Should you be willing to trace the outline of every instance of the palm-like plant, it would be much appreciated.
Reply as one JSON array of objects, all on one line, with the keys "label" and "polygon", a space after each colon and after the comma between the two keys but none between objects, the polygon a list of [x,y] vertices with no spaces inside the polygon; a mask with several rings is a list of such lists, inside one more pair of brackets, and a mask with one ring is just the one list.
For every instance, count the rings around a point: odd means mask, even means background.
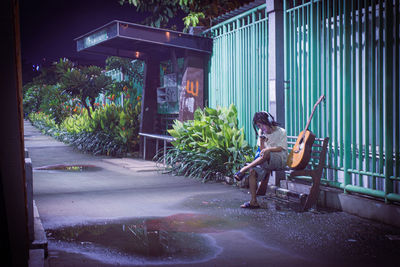
[{"label": "palm-like plant", "polygon": [[73,97],[80,99],[83,106],[87,109],[89,117],[92,118],[90,108],[91,105],[93,111],[95,108],[95,100],[98,95],[105,92],[111,88],[112,82],[111,78],[104,75],[100,67],[94,66],[90,66],[88,67],[76,68],[68,69],[64,74],[61,79],[62,85],[65,91]]}]

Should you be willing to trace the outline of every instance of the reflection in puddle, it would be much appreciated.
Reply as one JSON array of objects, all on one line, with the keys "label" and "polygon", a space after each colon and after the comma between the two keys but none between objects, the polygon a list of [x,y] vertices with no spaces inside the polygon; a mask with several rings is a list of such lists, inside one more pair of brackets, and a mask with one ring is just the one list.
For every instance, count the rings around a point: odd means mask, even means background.
[{"label": "reflection in puddle", "polygon": [[274,210],[281,213],[302,212],[302,208],[301,204],[294,202],[280,202],[274,201],[276,202],[271,202],[269,207],[270,207],[271,210]]},{"label": "reflection in puddle", "polygon": [[295,212],[296,213],[302,213],[306,212],[314,214],[322,214],[336,212],[336,210],[327,208],[325,207],[315,206],[306,211],[303,210],[303,203],[299,201],[299,199],[291,197],[284,199],[280,197],[277,197],[271,194],[268,194],[264,199],[269,201],[265,201],[266,205],[265,208],[269,210],[278,212],[282,214]]},{"label": "reflection in puddle", "polygon": [[80,164],[76,165],[66,164],[56,164],[58,165],[53,165],[38,167],[34,168],[35,171],[42,170],[47,170],[66,171],[73,172],[92,171],[96,171],[101,170],[101,168],[94,165],[84,165]]},{"label": "reflection in puddle", "polygon": [[97,250],[104,247],[104,251],[99,254],[109,254],[112,250],[123,257],[133,257],[137,260],[139,258],[146,261],[181,262],[188,262],[199,261],[211,258],[218,254],[220,249],[210,237],[205,233],[213,233],[222,231],[225,228],[226,222],[218,218],[210,216],[198,214],[177,214],[171,216],[160,218],[144,219],[132,220],[123,222],[70,227],[47,231],[48,238],[51,243],[59,242],[65,244],[73,245],[79,253],[86,254],[85,252]]},{"label": "reflection in puddle", "polygon": [[266,195],[263,199],[268,201],[264,201],[265,205],[265,209],[275,212],[274,211],[281,213],[285,213],[300,212],[302,211],[302,207],[301,202],[300,204],[298,200],[288,199],[283,199],[279,197],[277,197],[271,194]]}]

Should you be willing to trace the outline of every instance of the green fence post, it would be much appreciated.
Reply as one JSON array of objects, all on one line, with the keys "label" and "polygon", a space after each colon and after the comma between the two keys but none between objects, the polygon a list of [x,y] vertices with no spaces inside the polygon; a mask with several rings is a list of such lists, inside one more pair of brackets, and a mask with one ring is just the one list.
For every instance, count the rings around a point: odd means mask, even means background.
[{"label": "green fence post", "polygon": [[[328,136],[330,137],[329,141],[328,158],[328,165],[332,168],[334,163],[332,159],[332,155],[333,141],[333,134],[332,109],[333,111],[332,104],[333,102],[332,97],[333,93],[332,92],[333,88],[332,87],[332,41],[331,20],[333,16],[332,13],[331,4],[330,0],[327,0],[327,17],[329,21],[328,24],[328,70],[327,95],[327,115],[328,121],[327,119],[328,129]],[[337,182],[336,176],[333,181]]]},{"label": "green fence post", "polygon": [[[346,86],[343,83],[343,76],[346,76],[344,69],[344,64],[343,54],[344,48],[343,44],[344,26],[343,16],[344,12],[344,1],[338,1],[339,5],[338,11],[339,27],[339,73],[338,71],[339,79],[339,87],[336,87],[339,94],[338,98],[339,106],[339,111],[338,125],[344,125],[344,114],[343,116],[344,110],[344,101],[345,96],[344,92],[351,92],[351,85],[349,88],[350,90],[345,90]],[[340,165],[342,167],[344,167],[344,139],[345,131],[344,127],[337,127],[338,131],[338,141],[340,149],[339,151]],[[350,53],[351,49],[350,42],[350,32],[351,34],[350,25],[350,5],[349,3],[348,20],[348,29],[347,36],[349,39],[348,52],[347,56],[349,57],[348,63],[350,64]],[[351,82],[351,77],[349,74],[349,82]],[[350,72],[351,70],[349,67],[348,71]],[[347,59],[345,54],[344,58],[345,57]]]},{"label": "green fence post", "polygon": [[[371,121],[372,135],[371,139],[372,159],[372,172],[375,173],[376,171],[376,117],[377,119],[376,110],[376,77],[376,69],[375,65],[376,59],[375,45],[376,37],[376,15],[375,0],[371,0],[372,12],[372,21],[371,26],[372,30],[371,35],[371,66],[374,66],[371,69],[371,78],[372,92],[371,99],[372,107],[371,112],[372,116]],[[372,175],[372,189],[376,189],[376,177]]]},{"label": "green fence post", "polygon": [[285,66],[284,79],[285,95],[284,93],[285,105],[285,126],[287,133],[290,127],[288,127],[289,123],[288,124],[289,120],[288,115],[290,111],[289,110],[289,91],[286,90],[287,84],[285,84],[289,79],[289,72],[290,62],[288,58],[290,49],[288,48],[290,44],[289,36],[288,23],[288,16],[290,16],[286,13],[287,5],[287,0],[284,0],[283,3],[283,20],[285,33],[284,36],[284,62]]},{"label": "green fence post", "polygon": [[378,55],[378,67],[379,65],[378,73],[379,77],[378,81],[379,95],[378,101],[379,113],[379,128],[378,126],[379,132],[379,173],[383,173],[384,163],[384,155],[383,151],[384,143],[384,134],[383,130],[384,124],[383,103],[384,105],[383,96],[383,90],[384,92],[383,83],[383,78],[384,80],[383,73],[384,73],[383,68],[384,61],[383,60],[383,45],[384,47],[383,40],[384,38],[383,33],[384,29],[383,25],[383,0],[379,0],[379,32]]},{"label": "green fence post", "polygon": [[[351,178],[350,174],[348,170],[351,166],[351,107],[351,98],[348,94],[344,98],[344,134],[344,178],[345,186],[351,184]],[[344,70],[345,82],[344,86],[345,88],[345,92],[351,92],[351,71],[350,50],[351,52],[350,41],[351,32],[350,23],[350,1],[345,1],[344,6],[344,60]]]},{"label": "green fence post", "polygon": [[[395,82],[395,101],[396,105],[395,109],[395,116],[396,120],[395,127],[395,136],[400,136],[400,120],[399,122],[400,114],[400,99],[399,68],[399,32],[400,18],[399,1],[396,1],[395,4],[396,15],[395,20],[395,56],[394,54],[395,62],[395,76],[394,74],[395,79],[394,84]],[[400,179],[400,150],[399,152],[400,145],[400,141],[398,137],[395,141],[395,176]]]},{"label": "green fence post", "polygon": [[[334,68],[333,72],[332,97],[332,122],[334,126],[333,129],[334,149],[334,156],[335,176],[335,180],[338,180],[338,173],[339,141],[339,136],[338,131],[339,131],[338,127],[334,127],[338,124],[338,112],[336,112],[338,106],[337,101],[338,103],[337,89],[338,91],[337,78],[338,73],[337,69],[338,65],[337,54],[338,47],[337,42],[337,37],[338,33],[337,26],[337,18],[338,14],[337,7],[337,1],[332,1],[333,9],[333,21],[334,25],[333,30],[333,38],[334,42],[333,49],[333,68]],[[344,148],[339,148],[342,149]]]},{"label": "green fence post", "polygon": [[385,32],[385,81],[385,128],[385,203],[389,202],[387,195],[393,192],[393,181],[390,179],[393,174],[393,109],[393,45],[393,18],[393,9],[388,7],[389,4],[392,7],[392,1],[386,1],[385,15],[386,19]]},{"label": "green fence post", "polygon": [[357,48],[356,41],[356,15],[357,11],[356,6],[357,2],[356,1],[352,1],[352,24],[351,22],[352,28],[352,63],[353,61],[352,68],[352,76],[351,74],[352,80],[352,118],[353,122],[352,141],[353,146],[352,147],[352,169],[355,169],[357,156],[356,155],[357,149],[356,142],[356,135],[357,131],[354,130],[357,119],[357,114],[356,110],[357,105],[356,100],[357,91],[356,80],[356,76],[357,64],[353,64],[356,62],[356,46]]},{"label": "green fence post", "polygon": [[[365,14],[365,19],[364,28],[365,38],[364,57],[365,61],[364,62],[364,101],[363,99],[364,105],[364,118],[365,132],[364,139],[365,155],[364,159],[365,163],[365,170],[369,172],[370,171],[369,148],[369,127],[370,129],[369,122],[370,118],[369,107],[369,91],[370,85],[369,80],[370,82],[369,67],[370,63],[368,59],[369,43],[369,31],[368,22],[369,18],[368,5],[368,0],[364,0]],[[368,181],[368,187],[370,184]]]},{"label": "green fence post", "polygon": [[[362,13],[361,0],[358,0],[358,65],[358,92],[358,165],[361,169],[362,161],[362,156],[363,152],[362,139],[363,134],[362,127],[362,114],[363,116],[362,107],[362,87],[363,89],[362,82]],[[363,185],[362,175],[360,173],[358,176],[358,181],[359,187]],[[356,146],[355,142],[352,146]],[[352,169],[356,169],[354,165]]]},{"label": "green fence post", "polygon": [[300,73],[301,67],[301,32],[300,9],[294,10],[295,17],[294,22],[295,36],[294,40],[295,42],[294,47],[295,47],[294,51],[294,55],[293,62],[294,60],[295,80],[292,87],[293,89],[293,98],[297,99],[298,101],[293,101],[293,110],[299,111],[293,115],[293,125],[294,123],[293,131],[293,135],[295,135],[299,132],[300,126],[300,102],[299,104],[300,94],[299,88],[301,88],[301,71]]},{"label": "green fence post", "polygon": [[[317,58],[321,57],[317,53],[317,41],[318,43],[317,34],[317,27],[318,23],[317,16],[317,4],[313,1],[311,7],[311,21],[309,21],[309,26],[311,23],[311,42],[309,46],[310,51],[308,51],[311,56],[310,62],[311,70],[311,84],[310,88],[311,90],[310,94],[308,94],[310,98],[309,102],[310,110],[313,106],[313,105],[317,98],[316,94],[318,91],[318,87],[317,78],[318,74],[317,63]],[[317,134],[317,125],[318,119],[311,120],[311,129]],[[310,111],[309,115],[311,114],[311,110]]]}]

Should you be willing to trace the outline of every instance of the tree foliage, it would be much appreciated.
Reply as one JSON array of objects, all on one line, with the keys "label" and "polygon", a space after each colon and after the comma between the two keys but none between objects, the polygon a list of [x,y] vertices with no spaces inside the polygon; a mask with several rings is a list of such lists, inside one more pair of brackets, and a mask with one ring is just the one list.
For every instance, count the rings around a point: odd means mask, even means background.
[{"label": "tree foliage", "polygon": [[132,99],[138,96],[138,90],[137,86],[142,85],[144,80],[144,71],[143,73],[144,62],[139,60],[133,60],[126,58],[122,58],[114,56],[106,58],[106,70],[119,70],[123,75],[123,79],[120,81],[114,81],[109,93],[118,97],[123,93],[125,98]]},{"label": "tree foliage", "polygon": [[41,110],[47,113],[52,113],[56,121],[59,122],[67,115],[60,108],[62,103],[68,100],[68,96],[60,85],[60,80],[64,73],[74,67],[74,63],[65,58],[64,58],[50,65],[40,68],[40,73],[38,76],[34,77],[32,81],[24,85],[23,90],[24,94],[23,105],[25,114],[27,114]]},{"label": "tree foliage", "polygon": [[106,70],[119,70],[125,75],[123,76],[127,76],[129,80],[133,80],[137,83],[143,83],[144,76],[142,70],[143,66],[143,62],[138,60],[133,61],[130,59],[113,56],[106,58]]},{"label": "tree foliage", "polygon": [[[129,91],[125,88],[121,88],[120,83],[112,80],[101,67],[93,66],[79,66],[66,59],[61,59],[53,64],[40,69],[40,74],[24,86],[24,111],[31,121],[44,132],[71,144],[81,150],[92,152],[96,154],[116,155],[121,156],[138,150],[141,104],[140,98],[135,95],[129,99]],[[128,79],[124,82],[130,83],[143,81],[143,67],[142,62],[133,62],[128,59],[114,57],[107,59],[107,69],[117,69],[123,72]],[[97,103],[96,100],[100,94],[108,95],[114,89],[120,93],[124,91],[123,105],[116,105],[113,96],[109,104],[103,99]]]},{"label": "tree foliage", "polygon": [[147,12],[151,15],[145,19],[144,24],[156,27],[168,27],[168,23],[180,12],[182,12],[187,16],[182,19],[186,28],[192,26],[194,27],[198,25],[205,26],[210,26],[212,19],[237,8],[251,1],[249,0],[118,0],[122,6],[125,3],[136,6],[138,12]]},{"label": "tree foliage", "polygon": [[51,114],[57,124],[61,124],[64,119],[70,115],[68,111],[63,108],[63,103],[69,100],[69,97],[65,91],[61,88],[59,84],[54,85],[48,85],[43,87],[41,91],[42,91],[43,96],[40,107],[41,110],[45,110]]},{"label": "tree foliage", "polygon": [[195,26],[201,21],[199,20],[205,18],[204,12],[191,12],[183,19],[184,23],[186,29],[187,28],[191,26]]},{"label": "tree foliage", "polygon": [[83,106],[87,109],[89,117],[91,118],[90,108],[86,100],[88,100],[91,107],[95,111],[95,105],[94,105],[96,97],[101,93],[106,93],[104,92],[111,88],[112,82],[111,78],[106,76],[99,67],[95,66],[84,66],[84,67],[68,69],[61,78],[61,82],[62,86],[67,93],[72,97],[80,99]]}]

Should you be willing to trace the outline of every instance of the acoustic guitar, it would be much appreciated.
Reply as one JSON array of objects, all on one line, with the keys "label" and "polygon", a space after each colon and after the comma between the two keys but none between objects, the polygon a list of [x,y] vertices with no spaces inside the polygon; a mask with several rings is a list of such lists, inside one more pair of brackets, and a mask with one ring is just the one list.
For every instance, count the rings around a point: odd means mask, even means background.
[{"label": "acoustic guitar", "polygon": [[310,123],[317,106],[326,96],[322,95],[315,104],[304,130],[300,132],[297,139],[295,144],[288,157],[287,162],[287,166],[293,169],[297,170],[304,169],[307,165],[310,159],[311,155],[311,149],[315,139],[315,134],[308,130]]}]

